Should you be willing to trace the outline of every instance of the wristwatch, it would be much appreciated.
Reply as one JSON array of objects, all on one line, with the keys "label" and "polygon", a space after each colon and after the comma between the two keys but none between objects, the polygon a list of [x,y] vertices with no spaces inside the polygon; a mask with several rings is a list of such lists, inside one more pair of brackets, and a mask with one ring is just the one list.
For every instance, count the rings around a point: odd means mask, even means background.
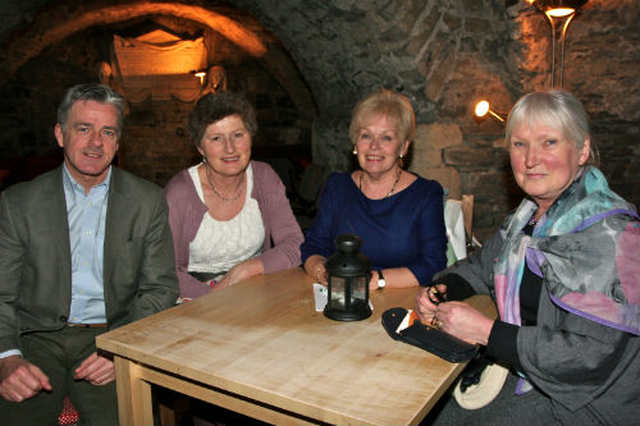
[{"label": "wristwatch", "polygon": [[380,270],[377,270],[378,274],[378,279],[377,283],[378,285],[378,289],[381,289],[385,287],[386,283],[386,281],[382,272],[382,269],[378,269]]}]

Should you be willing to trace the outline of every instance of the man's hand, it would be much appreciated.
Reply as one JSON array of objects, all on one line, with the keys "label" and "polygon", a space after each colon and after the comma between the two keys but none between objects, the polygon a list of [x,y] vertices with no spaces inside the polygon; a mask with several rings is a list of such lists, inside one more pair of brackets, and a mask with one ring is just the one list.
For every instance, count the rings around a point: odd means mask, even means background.
[{"label": "man's hand", "polygon": [[74,372],[74,378],[80,380],[86,380],[91,384],[97,386],[105,385],[115,380],[115,370],[113,361],[105,357],[94,352],[82,362],[78,368]]},{"label": "man's hand", "polygon": [[0,359],[0,396],[11,402],[20,402],[36,395],[42,390],[52,390],[48,377],[35,365],[17,355]]}]

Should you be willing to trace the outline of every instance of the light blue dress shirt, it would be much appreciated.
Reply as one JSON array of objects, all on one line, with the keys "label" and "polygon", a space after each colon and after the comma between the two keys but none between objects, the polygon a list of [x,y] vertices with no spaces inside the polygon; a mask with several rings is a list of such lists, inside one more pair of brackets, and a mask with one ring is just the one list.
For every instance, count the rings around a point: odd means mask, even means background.
[{"label": "light blue dress shirt", "polygon": [[66,202],[68,219],[71,255],[72,285],[72,295],[69,322],[86,324],[106,322],[103,280],[103,261],[106,218],[111,168],[103,182],[91,188],[88,195],[80,184],[76,182],[64,165],[63,184]]}]

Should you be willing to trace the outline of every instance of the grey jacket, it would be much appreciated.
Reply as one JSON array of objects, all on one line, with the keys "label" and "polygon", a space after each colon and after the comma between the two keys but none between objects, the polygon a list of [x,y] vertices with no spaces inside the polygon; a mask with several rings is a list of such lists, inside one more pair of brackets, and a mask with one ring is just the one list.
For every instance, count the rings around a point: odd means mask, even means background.
[{"label": "grey jacket", "polygon": [[[580,410],[586,410],[590,417],[597,417],[603,425],[636,424],[640,414],[640,337],[592,321],[564,310],[553,303],[544,284],[540,295],[536,326],[520,326],[516,342],[518,357],[525,374],[529,381],[550,397],[558,417],[565,424],[570,424]],[[493,263],[503,244],[500,234],[496,233],[484,245],[480,252],[467,261],[463,261],[437,275],[433,282],[440,276],[451,273],[459,275],[467,281],[478,294],[493,294]]]},{"label": "grey jacket", "polygon": [[[61,329],[68,320],[71,300],[71,259],[67,213],[62,180],[62,166],[29,182],[18,184],[5,190],[0,196],[0,352],[20,348],[18,336],[31,331],[54,330]],[[174,305],[178,294],[178,285],[174,266],[172,241],[168,223],[166,202],[161,189],[153,184],[114,167],[112,169],[105,231],[103,281],[108,328],[114,328],[152,314]]]}]

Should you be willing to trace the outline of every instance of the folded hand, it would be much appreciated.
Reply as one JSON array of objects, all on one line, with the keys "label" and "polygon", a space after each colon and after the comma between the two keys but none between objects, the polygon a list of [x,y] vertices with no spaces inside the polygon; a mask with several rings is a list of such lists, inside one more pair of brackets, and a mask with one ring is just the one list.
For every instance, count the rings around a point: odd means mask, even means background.
[{"label": "folded hand", "polygon": [[49,378],[38,367],[19,356],[15,355],[0,359],[0,395],[8,401],[15,402],[20,402],[36,395],[42,390],[50,391],[52,388],[49,382]]},{"label": "folded hand", "polygon": [[115,380],[115,370],[113,361],[105,357],[94,352],[82,362],[78,368],[74,372],[74,378],[80,380],[85,380],[93,385],[100,386],[107,384]]}]

